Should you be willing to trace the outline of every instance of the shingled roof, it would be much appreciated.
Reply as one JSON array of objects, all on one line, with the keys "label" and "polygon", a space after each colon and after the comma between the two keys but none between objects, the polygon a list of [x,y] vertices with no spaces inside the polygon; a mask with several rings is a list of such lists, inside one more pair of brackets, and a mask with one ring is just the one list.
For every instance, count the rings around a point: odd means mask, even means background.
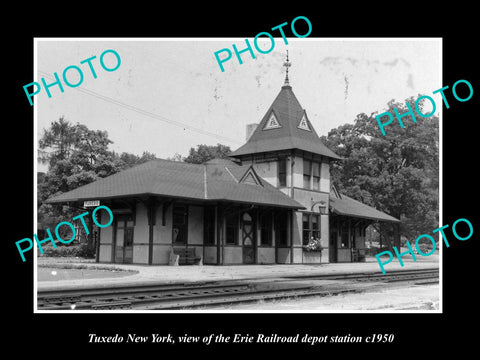
[{"label": "shingled roof", "polygon": [[392,222],[400,222],[400,220],[374,208],[351,198],[345,195],[332,190],[330,194],[330,210],[335,214],[374,220]]},{"label": "shingled roof", "polygon": [[[70,191],[48,199],[46,203],[60,203],[119,198],[148,195],[163,196],[210,201],[229,201],[261,205],[303,209],[304,207],[259,177],[251,165],[240,166],[231,161],[217,161],[209,162],[200,165],[166,160],[156,159],[120,172]],[[256,180],[256,182],[242,182],[243,175],[249,172]]]},{"label": "shingled roof", "polygon": [[[306,112],[302,107],[294,94],[290,85],[284,85],[252,135],[245,144],[230,154],[232,157],[258,153],[291,149],[298,149],[336,159],[342,159],[336,154],[325,146],[320,139],[307,116]],[[274,114],[274,126],[268,126],[269,121]],[[307,125],[302,127],[302,122]]]}]

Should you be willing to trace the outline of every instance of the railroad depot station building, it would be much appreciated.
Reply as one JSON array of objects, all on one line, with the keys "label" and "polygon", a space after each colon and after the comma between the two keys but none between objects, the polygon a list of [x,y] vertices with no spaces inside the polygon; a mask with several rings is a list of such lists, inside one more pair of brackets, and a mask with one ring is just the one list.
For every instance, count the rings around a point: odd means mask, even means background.
[{"label": "railroad depot station building", "polygon": [[[201,257],[204,264],[272,264],[354,262],[365,260],[365,229],[374,222],[400,223],[398,219],[337,192],[330,180],[330,163],[342,159],[322,143],[289,84],[288,67],[285,82],[277,96],[259,123],[247,125],[247,132],[252,132],[245,144],[230,154],[231,159],[213,159],[201,165],[157,159],[128,169],[52,198],[48,202],[83,207],[85,201],[98,201],[112,210],[115,219],[110,227],[98,228],[96,262],[131,263],[157,265],[169,264],[172,252],[182,249],[193,249],[196,256]],[[307,246],[312,239],[318,239],[323,249],[319,251],[308,251]]]}]

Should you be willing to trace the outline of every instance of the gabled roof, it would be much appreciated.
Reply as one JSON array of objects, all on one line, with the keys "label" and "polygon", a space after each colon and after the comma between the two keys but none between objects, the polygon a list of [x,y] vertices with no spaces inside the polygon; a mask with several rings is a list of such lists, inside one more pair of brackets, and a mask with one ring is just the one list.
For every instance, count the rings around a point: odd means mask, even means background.
[{"label": "gabled roof", "polygon": [[239,181],[249,172],[255,179],[260,179],[251,165],[240,166],[229,160],[208,162],[204,164],[193,164],[166,160],[156,159],[109,176],[73,190],[48,199],[47,203],[59,203],[119,198],[147,195],[172,197],[210,201],[230,201],[269,206],[285,207],[299,209],[304,207],[265,181],[261,181],[257,184]]},{"label": "gabled roof", "polygon": [[[302,107],[293,92],[291,86],[284,85],[252,135],[244,145],[230,154],[232,157],[250,154],[291,149],[297,149],[302,150],[336,159],[342,159],[336,154],[325,146],[321,141],[311,123],[306,112]],[[274,126],[268,126],[271,122]],[[272,120],[272,113],[275,118]]]},{"label": "gabled roof", "polygon": [[400,222],[400,220],[383,212],[376,209],[338,192],[333,186],[330,193],[330,210],[334,213],[340,215],[362,218],[367,219],[380,221],[395,222]]}]

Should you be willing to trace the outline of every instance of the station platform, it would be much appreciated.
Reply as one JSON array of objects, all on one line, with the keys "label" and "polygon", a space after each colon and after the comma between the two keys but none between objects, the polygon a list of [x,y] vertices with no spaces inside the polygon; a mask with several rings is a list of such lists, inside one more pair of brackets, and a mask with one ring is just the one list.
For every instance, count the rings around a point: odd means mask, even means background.
[{"label": "station platform", "polygon": [[[351,263],[301,264],[242,265],[221,266],[209,265],[187,265],[183,266],[119,264],[87,262],[69,262],[69,267],[81,266],[82,269],[101,269],[112,270],[99,278],[82,278],[48,281],[36,281],[37,289],[41,291],[67,289],[76,289],[96,287],[122,286],[148,284],[183,284],[221,281],[242,280],[276,279],[289,276],[335,275],[361,273],[376,273],[381,274],[381,270],[375,257],[367,257],[365,262]],[[428,257],[417,257],[417,261],[413,261],[411,257],[402,259],[404,263],[403,268],[396,259],[384,266],[386,272],[395,271],[439,268],[439,257],[436,253]],[[36,264],[48,269],[54,269],[62,265],[61,260],[46,263],[39,258]],[[123,270],[132,271],[131,275],[120,276],[113,276],[116,270]],[[112,274],[109,278],[108,273]]]}]

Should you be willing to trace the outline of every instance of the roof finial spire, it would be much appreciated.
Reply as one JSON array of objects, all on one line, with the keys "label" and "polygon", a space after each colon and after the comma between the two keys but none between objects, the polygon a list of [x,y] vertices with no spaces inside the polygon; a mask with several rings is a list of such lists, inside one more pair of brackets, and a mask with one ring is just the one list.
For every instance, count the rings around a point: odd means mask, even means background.
[{"label": "roof finial spire", "polygon": [[288,86],[289,84],[288,72],[290,65],[291,67],[291,62],[289,62],[288,51],[289,50],[286,50],[287,54],[286,60],[283,65],[286,69],[286,74],[284,86]]}]

